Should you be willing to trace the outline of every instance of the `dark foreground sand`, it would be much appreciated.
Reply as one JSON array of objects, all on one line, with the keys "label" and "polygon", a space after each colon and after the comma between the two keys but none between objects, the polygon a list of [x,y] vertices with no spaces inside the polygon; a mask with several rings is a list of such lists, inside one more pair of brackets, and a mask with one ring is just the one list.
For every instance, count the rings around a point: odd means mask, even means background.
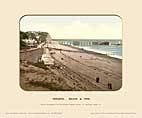
[{"label": "dark foreground sand", "polygon": [[[51,65],[46,68],[41,68],[37,67],[33,64],[30,64],[26,62],[21,62],[20,65],[20,83],[21,87],[25,90],[38,90],[43,91],[41,90],[54,91],[94,91],[103,90],[103,91],[107,90],[111,91],[112,90],[117,90],[121,88],[122,82],[122,60],[120,59],[113,58],[106,55],[104,55],[92,52],[85,51],[80,49],[74,48],[68,46],[60,45],[49,45],[50,53],[51,51],[51,56],[54,60],[55,65]],[[96,79],[98,78],[100,79],[97,83]],[[111,87],[107,85],[110,83]]]}]

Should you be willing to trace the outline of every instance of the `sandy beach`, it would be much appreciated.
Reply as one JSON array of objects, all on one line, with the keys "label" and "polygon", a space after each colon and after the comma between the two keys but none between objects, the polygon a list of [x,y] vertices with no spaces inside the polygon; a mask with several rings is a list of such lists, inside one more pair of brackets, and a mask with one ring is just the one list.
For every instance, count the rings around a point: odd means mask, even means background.
[{"label": "sandy beach", "polygon": [[122,82],[122,60],[105,55],[93,52],[91,52],[76,48],[69,46],[57,44],[53,45],[54,44],[51,44],[43,48],[46,50],[49,50],[52,59],[54,59],[54,65],[50,65],[45,69],[37,67],[32,64],[27,63],[23,62],[20,63],[20,83],[21,87],[25,90],[39,90],[58,91],[97,91],[99,90],[104,91],[108,91],[117,90],[121,88]]}]

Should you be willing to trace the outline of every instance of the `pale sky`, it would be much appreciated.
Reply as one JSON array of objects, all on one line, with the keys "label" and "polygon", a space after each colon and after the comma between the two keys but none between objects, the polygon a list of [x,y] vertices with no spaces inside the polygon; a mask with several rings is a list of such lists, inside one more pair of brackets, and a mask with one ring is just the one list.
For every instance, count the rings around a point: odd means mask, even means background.
[{"label": "pale sky", "polygon": [[23,31],[41,31],[48,32],[52,38],[53,39],[122,39],[122,22],[120,18],[121,17],[115,16],[24,16],[20,21],[20,30]]}]

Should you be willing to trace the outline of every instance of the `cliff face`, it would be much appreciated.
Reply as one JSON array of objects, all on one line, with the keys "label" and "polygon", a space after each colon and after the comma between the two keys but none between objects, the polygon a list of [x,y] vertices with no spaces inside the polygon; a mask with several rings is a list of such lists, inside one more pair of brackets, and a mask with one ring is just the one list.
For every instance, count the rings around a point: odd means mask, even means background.
[{"label": "cliff face", "polygon": [[52,41],[52,39],[49,33],[48,33],[47,37],[47,41],[50,42]]}]

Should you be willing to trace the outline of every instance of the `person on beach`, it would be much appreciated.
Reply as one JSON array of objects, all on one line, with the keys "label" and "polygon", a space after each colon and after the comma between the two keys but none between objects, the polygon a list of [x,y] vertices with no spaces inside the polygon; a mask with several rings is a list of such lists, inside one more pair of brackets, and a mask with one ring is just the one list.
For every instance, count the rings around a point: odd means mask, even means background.
[{"label": "person on beach", "polygon": [[100,79],[98,76],[96,79],[96,83],[99,83]]},{"label": "person on beach", "polygon": [[108,88],[111,89],[112,89],[112,83],[109,83],[108,81]]}]

